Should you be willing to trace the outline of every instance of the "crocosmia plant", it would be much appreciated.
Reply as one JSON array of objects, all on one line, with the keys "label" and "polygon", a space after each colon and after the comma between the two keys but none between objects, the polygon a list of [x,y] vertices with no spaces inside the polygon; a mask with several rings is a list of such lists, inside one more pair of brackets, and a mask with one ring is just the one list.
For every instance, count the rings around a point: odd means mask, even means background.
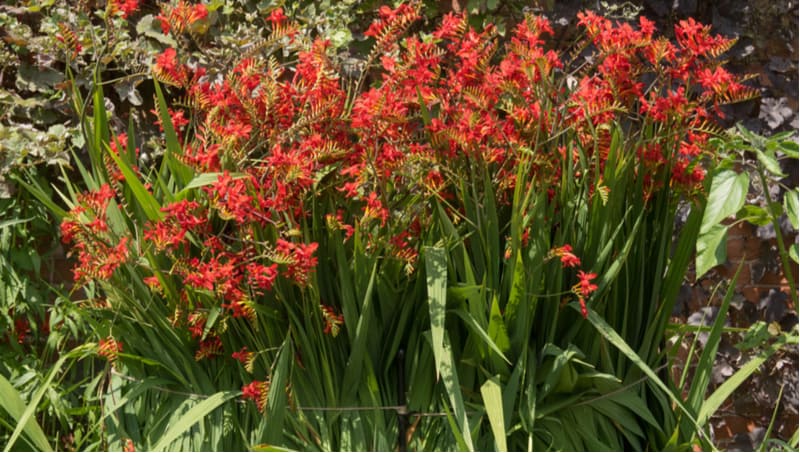
[{"label": "crocosmia plant", "polygon": [[[717,159],[709,143],[724,105],[757,95],[723,67],[720,58],[734,43],[690,19],[676,25],[673,39],[657,35],[652,21],[614,22],[589,11],[578,14],[579,41],[560,53],[547,45],[554,31],[546,18],[529,14],[503,40],[492,26],[473,30],[464,15],[447,14],[431,34],[410,32],[422,16],[418,2],[383,8],[364,34],[374,44],[355,74],[341,70],[329,41],[306,39],[279,8],[262,18],[271,35],[239,55],[224,72],[212,72],[169,47],[154,58],[155,112],[163,133],[163,152],[155,165],[140,165],[135,127],[112,131],[98,84],[86,122],[91,163],[81,170],[88,190],[70,194],[60,231],[74,259],[75,298],[94,314],[102,340],[97,353],[114,359],[107,405],[125,398],[163,410],[205,415],[181,437],[163,423],[128,416],[107,418],[110,447],[234,449],[280,446],[294,449],[393,450],[399,445],[419,449],[606,450],[677,448],[708,441],[695,413],[665,376],[664,329],[690,259],[704,209],[707,173]],[[179,40],[204,13],[186,6],[158,16],[164,33]],[[689,218],[678,232],[673,221],[680,203],[690,208]],[[165,377],[150,387],[140,383],[155,370]]]}]

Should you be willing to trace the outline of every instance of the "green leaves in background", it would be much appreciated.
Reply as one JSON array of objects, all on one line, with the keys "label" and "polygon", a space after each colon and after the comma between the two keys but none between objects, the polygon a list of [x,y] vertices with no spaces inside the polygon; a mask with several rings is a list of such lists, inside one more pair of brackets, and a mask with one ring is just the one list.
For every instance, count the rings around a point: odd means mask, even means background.
[{"label": "green leaves in background", "polygon": [[697,240],[696,274],[698,279],[714,266],[724,263],[726,259],[726,239],[728,226],[720,223],[725,219],[736,214],[744,204],[749,184],[749,178],[747,174],[736,172],[732,170],[723,169],[713,175],[707,203],[704,213],[699,236]]}]

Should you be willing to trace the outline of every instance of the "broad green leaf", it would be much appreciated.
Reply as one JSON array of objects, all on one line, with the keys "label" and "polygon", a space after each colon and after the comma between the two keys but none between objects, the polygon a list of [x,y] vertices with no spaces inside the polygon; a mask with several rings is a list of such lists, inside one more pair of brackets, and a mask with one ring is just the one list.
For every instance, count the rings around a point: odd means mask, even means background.
[{"label": "broad green leaf", "polygon": [[760,206],[754,205],[745,205],[736,215],[737,219],[746,221],[757,226],[766,226],[772,222],[771,216],[767,210]]},{"label": "broad green leaf", "polygon": [[[0,407],[10,415],[12,421],[16,423],[18,428],[21,426],[27,440],[40,451],[53,451],[42,429],[35,418],[28,418],[24,425],[20,424],[22,417],[26,410],[26,406],[19,393],[4,376],[0,374]],[[8,451],[13,445],[10,440],[4,451]]]},{"label": "broad green leaf", "polygon": [[704,275],[707,271],[716,266],[725,262],[727,257],[726,240],[728,227],[725,225],[717,224],[698,237],[697,241],[696,274],[698,278]]},{"label": "broad green leaf", "polygon": [[58,206],[45,192],[41,187],[27,183],[20,178],[12,174],[13,179],[30,193],[54,214],[59,222],[68,214],[67,211]]},{"label": "broad green leaf", "polygon": [[438,364],[444,362],[444,357],[445,353],[444,348],[446,301],[446,280],[447,276],[446,258],[444,250],[439,247],[427,247],[424,252],[426,273],[428,298],[431,326],[431,338],[436,364],[437,362],[437,380],[440,376],[440,372]]},{"label": "broad green leaf", "polygon": [[241,395],[241,391],[222,391],[214,394],[194,406],[177,420],[169,424],[170,427],[167,431],[152,448],[155,451],[163,451],[170,447],[171,444],[188,431],[196,424],[200,422],[213,411],[223,404],[227,401],[237,396]]},{"label": "broad green leaf", "polygon": [[466,451],[471,450],[467,445],[463,434],[452,415],[448,408],[446,402],[443,407],[448,423],[455,438],[458,447],[457,451]]},{"label": "broad green leaf", "polygon": [[798,151],[798,143],[794,141],[782,141],[780,144],[781,151],[788,156],[792,158],[797,159],[800,155]]},{"label": "broad green leaf", "polygon": [[130,390],[125,393],[120,399],[114,400],[114,404],[109,406],[104,407],[104,413],[105,417],[117,417],[116,411],[132,401],[136,400],[138,396],[152,388],[158,386],[168,384],[170,381],[153,376],[149,376],[142,380],[130,385]]},{"label": "broad green leaf", "polygon": [[800,228],[800,220],[798,217],[800,211],[798,207],[800,192],[799,188],[796,188],[784,194],[784,211],[789,219],[793,227],[796,229]]},{"label": "broad green leaf", "polygon": [[763,166],[766,170],[774,175],[779,176],[785,176],[780,167],[780,164],[775,156],[774,152],[766,152],[759,148],[754,148],[755,154],[758,160]]},{"label": "broad green leaf", "polygon": [[179,46],[176,41],[169,35],[162,34],[160,27],[155,26],[153,14],[147,14],[140,19],[136,26],[136,30],[137,34],[146,36],[152,38],[169,47],[175,48]]},{"label": "broad green leaf", "polygon": [[484,383],[480,389],[486,411],[494,437],[497,451],[508,451],[506,441],[505,423],[504,416],[502,392],[497,375]]},{"label": "broad green leaf", "polygon": [[741,209],[744,203],[748,188],[749,180],[747,173],[738,174],[734,171],[730,170],[722,170],[714,175],[712,181],[707,203],[704,213],[700,231],[701,236],[706,233],[726,218],[733,215]]},{"label": "broad green leaf", "polygon": [[[108,146],[110,137],[110,133],[104,97],[101,84],[96,80],[93,96],[93,113],[92,122],[89,129],[92,133],[91,139],[87,142],[93,176],[95,177],[98,185],[108,181],[106,169],[103,163],[102,155],[104,151],[104,146]],[[82,171],[84,181],[88,182],[91,179]],[[73,161],[81,167],[79,158]],[[90,186],[89,189],[95,189]]]},{"label": "broad green leaf", "polygon": [[250,450],[254,452],[291,452],[295,450],[293,450],[268,444],[260,444],[256,445],[250,446]]}]

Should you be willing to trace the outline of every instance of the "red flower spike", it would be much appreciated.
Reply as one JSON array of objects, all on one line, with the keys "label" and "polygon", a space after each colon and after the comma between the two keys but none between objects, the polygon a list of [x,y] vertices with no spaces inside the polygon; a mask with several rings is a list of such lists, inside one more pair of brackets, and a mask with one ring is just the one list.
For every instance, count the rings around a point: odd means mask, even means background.
[{"label": "red flower spike", "polygon": [[123,344],[112,337],[108,337],[100,340],[98,344],[98,354],[113,364],[117,359],[118,353],[123,351]]},{"label": "red flower spike", "polygon": [[317,263],[317,258],[312,256],[318,247],[318,243],[302,244],[296,244],[282,239],[278,239],[276,245],[276,253],[282,257],[287,258],[287,269],[284,275],[292,280],[300,286],[307,286],[310,274],[314,269]]},{"label": "red flower spike", "polygon": [[564,268],[569,267],[575,267],[580,265],[581,263],[580,259],[574,254],[572,252],[572,247],[568,243],[563,246],[554,248],[549,253],[549,257],[559,257]]},{"label": "red flower spike", "polygon": [[579,282],[576,286],[580,295],[584,297],[588,297],[591,293],[598,289],[598,286],[592,283],[590,281],[598,276],[594,273],[586,273],[582,271],[578,271]]},{"label": "red flower spike", "polygon": [[239,351],[232,353],[232,358],[238,361],[244,365],[248,363],[251,359],[254,353],[248,351],[247,346],[243,346]]},{"label": "red flower spike", "polygon": [[223,348],[221,339],[217,336],[211,336],[200,342],[199,347],[195,354],[195,360],[198,361],[205,359],[211,358],[217,356],[221,354]]},{"label": "red flower spike", "polygon": [[181,87],[187,84],[189,77],[189,71],[185,66],[179,63],[176,50],[173,48],[168,48],[156,57],[155,64],[153,68],[154,75],[162,82]]},{"label": "red flower spike", "polygon": [[325,326],[323,332],[325,334],[330,335],[335,338],[339,333],[344,321],[342,314],[337,314],[334,309],[335,308],[329,306],[320,304],[320,308],[325,322]]},{"label": "red flower spike", "polygon": [[284,13],[283,9],[279,7],[271,11],[270,15],[268,17],[268,21],[270,21],[274,27],[278,26],[282,24],[287,20],[287,17]]},{"label": "red flower spike", "polygon": [[109,12],[112,14],[120,13],[124,19],[127,19],[137,11],[139,7],[139,0],[110,0],[108,3]]},{"label": "red flower spike", "polygon": [[260,381],[254,380],[242,387],[242,399],[247,400],[251,400],[255,402],[259,412],[263,413],[266,407],[269,390],[269,381]]}]

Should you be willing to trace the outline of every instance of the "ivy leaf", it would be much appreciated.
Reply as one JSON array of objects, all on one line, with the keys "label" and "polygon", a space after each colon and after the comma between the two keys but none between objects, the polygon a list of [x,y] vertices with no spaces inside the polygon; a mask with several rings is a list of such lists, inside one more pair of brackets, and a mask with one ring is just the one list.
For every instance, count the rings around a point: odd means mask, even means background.
[{"label": "ivy leaf", "polygon": [[17,74],[16,86],[18,90],[25,90],[35,92],[46,92],[52,90],[54,86],[64,81],[64,74],[51,68],[38,68],[26,63],[22,63],[19,68]]},{"label": "ivy leaf", "polygon": [[774,98],[766,97],[762,99],[759,115],[759,119],[764,120],[771,129],[776,129],[779,127],[788,119],[793,115],[793,111],[787,104],[788,99],[784,97],[776,99]]},{"label": "ivy leaf", "polygon": [[156,27],[154,21],[152,14],[149,14],[142,17],[136,25],[136,32],[141,35],[154,39],[167,46],[175,48],[178,47],[177,42],[170,36],[166,35],[161,32],[161,29]]},{"label": "ivy leaf", "polygon": [[119,82],[114,85],[114,89],[121,98],[126,99],[134,106],[141,106],[143,102],[142,98],[134,83],[126,81],[122,82]]},{"label": "ivy leaf", "polygon": [[353,37],[351,31],[346,28],[341,28],[332,32],[329,37],[330,41],[334,48],[339,48],[347,46],[349,43],[353,41]]}]

